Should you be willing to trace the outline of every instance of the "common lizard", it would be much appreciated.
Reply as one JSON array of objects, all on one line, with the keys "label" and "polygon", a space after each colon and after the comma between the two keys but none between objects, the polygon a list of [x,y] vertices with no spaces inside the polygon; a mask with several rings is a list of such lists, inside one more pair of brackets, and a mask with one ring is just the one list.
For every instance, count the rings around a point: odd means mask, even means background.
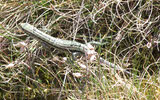
[{"label": "common lizard", "polygon": [[[43,41],[48,44],[56,48],[69,51],[75,51],[80,52],[84,54],[88,54],[91,50],[90,46],[89,48],[88,45],[89,44],[84,44],[74,41],[61,39],[53,37],[39,30],[35,27],[32,25],[28,23],[21,23],[19,24],[23,31],[31,35],[31,36],[35,36],[33,37],[40,39],[42,41]],[[115,65],[115,64],[108,61],[100,57],[100,63],[105,64],[117,70],[119,70],[123,72],[127,73],[131,75],[133,75],[133,74],[119,66],[120,65]]]}]

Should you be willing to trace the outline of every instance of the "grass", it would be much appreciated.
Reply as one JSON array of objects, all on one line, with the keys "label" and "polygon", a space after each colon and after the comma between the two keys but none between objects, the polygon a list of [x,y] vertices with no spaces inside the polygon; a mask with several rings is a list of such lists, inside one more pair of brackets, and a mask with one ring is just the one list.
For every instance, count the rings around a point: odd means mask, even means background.
[{"label": "grass", "polygon": [[[30,1],[26,0],[21,0],[20,2],[16,0],[1,0],[0,3],[0,76],[0,99],[43,99],[52,100],[56,99],[75,100],[83,99],[94,100],[126,99],[133,100],[160,100],[160,86],[159,88],[160,81],[159,72],[160,62],[160,47],[159,43],[160,39],[160,2],[157,0],[139,0],[135,1],[131,0],[95,0],[91,1],[85,0],[54,0],[56,1],[48,0],[39,0],[41,1],[33,0]],[[43,31],[55,37],[71,40],[75,40],[82,43],[93,41],[96,41],[106,43],[103,45],[94,46],[99,55],[105,59],[120,66],[136,75],[134,76],[129,75],[111,68],[105,65],[101,65],[97,59],[94,63],[84,61],[82,58],[75,62],[70,55],[61,52],[42,44],[35,39],[31,38],[21,31],[18,24],[22,22],[29,23]]]}]

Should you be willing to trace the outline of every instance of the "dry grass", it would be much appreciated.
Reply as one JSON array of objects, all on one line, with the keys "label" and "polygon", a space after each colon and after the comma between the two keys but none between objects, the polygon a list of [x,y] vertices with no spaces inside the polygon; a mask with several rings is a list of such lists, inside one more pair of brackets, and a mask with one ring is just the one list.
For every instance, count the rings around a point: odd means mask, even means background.
[{"label": "dry grass", "polygon": [[[150,100],[160,100],[160,73],[159,69],[160,65],[160,1],[156,0],[91,0],[93,1],[85,0],[21,0],[20,2],[17,0],[0,0],[0,99],[43,99],[52,100],[56,99],[77,100],[81,99],[96,100],[118,99],[123,100],[123,99]],[[26,22],[31,24],[43,31],[55,37],[71,40],[75,40],[83,43],[93,41],[97,41],[106,44],[95,46],[96,50],[101,57],[108,60],[113,63],[118,64],[132,73],[136,75],[134,77],[118,71],[116,71],[108,66],[100,65],[98,59],[96,62],[92,63],[82,61],[77,62],[71,59],[72,57],[64,53],[58,52],[54,49],[50,49],[46,46],[42,46],[37,40],[29,38],[27,35],[20,30],[18,24],[22,22]],[[88,67],[85,69],[81,67]],[[81,62],[84,65],[80,65]]]}]

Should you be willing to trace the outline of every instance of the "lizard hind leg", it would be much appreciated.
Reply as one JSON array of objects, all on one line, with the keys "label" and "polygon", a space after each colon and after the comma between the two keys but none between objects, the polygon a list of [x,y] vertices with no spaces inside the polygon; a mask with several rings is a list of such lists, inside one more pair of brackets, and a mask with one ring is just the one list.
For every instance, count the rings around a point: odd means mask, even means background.
[{"label": "lizard hind leg", "polygon": [[72,55],[72,59],[75,60],[79,59],[83,54],[80,52],[73,52]]}]

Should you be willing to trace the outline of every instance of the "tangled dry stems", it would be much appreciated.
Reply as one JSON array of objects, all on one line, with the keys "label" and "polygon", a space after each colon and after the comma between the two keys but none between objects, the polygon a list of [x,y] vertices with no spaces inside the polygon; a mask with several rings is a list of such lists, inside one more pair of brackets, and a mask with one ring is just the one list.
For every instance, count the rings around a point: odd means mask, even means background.
[{"label": "tangled dry stems", "polygon": [[[23,0],[19,2],[15,0],[9,1],[2,0],[0,3],[0,64],[0,91],[2,91],[0,95],[3,99],[19,98],[24,99],[28,98],[29,99],[38,98],[51,99],[55,98],[62,99],[134,99],[159,99],[160,91],[159,82],[159,74],[160,58],[159,54],[160,28],[160,2],[157,0],[141,1],[143,0],[114,0],[84,1],[86,0],[58,1],[47,0],[39,1],[31,1]],[[84,38],[86,42],[93,41],[97,41],[103,43],[108,42],[104,45],[96,46],[98,54],[102,57],[116,64],[120,65],[124,68],[139,76],[139,78],[115,71],[108,66],[100,66],[98,61],[93,64],[84,62],[85,64],[82,66],[73,61],[69,55],[59,53],[55,50],[52,51],[42,48],[41,44],[38,44],[38,41],[28,38],[25,34],[18,30],[18,24],[21,22],[26,22],[34,25],[52,36],[70,40],[75,40],[84,43]],[[82,69],[82,67],[86,66],[87,70]]]}]

